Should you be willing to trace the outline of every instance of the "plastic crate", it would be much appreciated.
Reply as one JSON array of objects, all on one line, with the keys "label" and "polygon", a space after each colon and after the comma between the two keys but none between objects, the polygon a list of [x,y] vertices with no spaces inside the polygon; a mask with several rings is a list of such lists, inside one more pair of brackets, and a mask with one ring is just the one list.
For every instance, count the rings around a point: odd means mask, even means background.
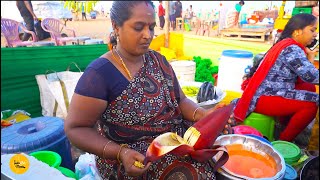
[{"label": "plastic crate", "polygon": [[297,14],[304,13],[308,14],[312,14],[312,7],[295,7],[294,9],[293,7],[292,16],[293,16]]}]

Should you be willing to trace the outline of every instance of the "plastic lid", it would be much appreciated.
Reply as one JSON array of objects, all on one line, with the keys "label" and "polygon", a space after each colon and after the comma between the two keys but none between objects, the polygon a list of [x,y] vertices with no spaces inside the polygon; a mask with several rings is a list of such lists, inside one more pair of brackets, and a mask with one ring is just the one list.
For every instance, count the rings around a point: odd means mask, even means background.
[{"label": "plastic lid", "polygon": [[61,118],[53,117],[39,117],[37,118],[32,118],[22,122],[13,125],[8,127],[1,130],[1,153],[7,154],[19,152],[29,152],[41,149],[50,145],[58,141],[62,138],[66,138],[64,131],[64,122]]},{"label": "plastic lid", "polygon": [[289,161],[289,162],[293,162],[297,161],[300,157],[301,156],[301,152],[300,148],[296,145],[292,143],[285,141],[275,141],[271,142],[274,148],[282,155],[286,162]]},{"label": "plastic lid", "polygon": [[250,51],[234,50],[225,50],[222,52],[222,56],[237,58],[253,58],[253,53],[249,52]]},{"label": "plastic lid", "polygon": [[263,136],[259,131],[254,128],[250,126],[244,125],[237,125],[239,126],[235,126],[233,127],[234,133],[235,134],[239,134],[244,135],[251,134],[256,135],[260,137],[264,137]]},{"label": "plastic lid", "polygon": [[286,167],[285,174],[283,180],[293,180],[297,179],[297,175],[298,177],[296,170],[291,166],[287,164],[286,163]]}]

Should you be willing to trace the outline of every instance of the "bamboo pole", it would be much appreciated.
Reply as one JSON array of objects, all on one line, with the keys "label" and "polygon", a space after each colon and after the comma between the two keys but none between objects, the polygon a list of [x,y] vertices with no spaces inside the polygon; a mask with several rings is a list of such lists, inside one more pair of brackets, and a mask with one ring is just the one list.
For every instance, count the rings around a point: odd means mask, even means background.
[{"label": "bamboo pole", "polygon": [[164,25],[165,33],[165,47],[168,48],[169,46],[169,33],[170,27],[169,12],[169,1],[164,1],[165,3],[165,27]]}]

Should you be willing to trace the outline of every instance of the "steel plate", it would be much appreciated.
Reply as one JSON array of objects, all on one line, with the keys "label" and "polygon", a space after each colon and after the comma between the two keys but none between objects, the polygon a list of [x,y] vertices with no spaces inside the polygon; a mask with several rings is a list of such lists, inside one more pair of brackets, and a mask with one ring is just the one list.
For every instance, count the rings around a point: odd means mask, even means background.
[{"label": "steel plate", "polygon": [[[285,174],[285,171],[286,167],[284,159],[277,150],[276,150],[270,145],[255,138],[248,136],[236,134],[232,134],[228,135],[223,135],[218,137],[214,144],[218,145],[241,144],[247,148],[248,149],[254,152],[262,155],[266,155],[267,154],[274,158],[275,161],[277,165],[277,169],[278,173],[274,176],[269,178],[252,178],[233,173],[223,166],[222,166],[220,171],[219,172],[226,175],[225,173],[226,173],[230,176],[236,177],[240,179],[255,180],[253,179],[264,180],[279,180],[283,178]],[[217,155],[213,157],[213,161],[216,162],[216,160],[222,155],[218,153]]]}]

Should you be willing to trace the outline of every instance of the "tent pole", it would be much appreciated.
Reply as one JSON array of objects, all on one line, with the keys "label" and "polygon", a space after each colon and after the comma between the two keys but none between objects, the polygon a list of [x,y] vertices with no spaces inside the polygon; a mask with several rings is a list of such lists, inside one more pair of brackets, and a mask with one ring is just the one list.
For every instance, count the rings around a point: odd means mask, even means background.
[{"label": "tent pole", "polygon": [[168,48],[169,48],[169,33],[170,27],[169,12],[169,1],[164,1],[165,3],[165,28],[164,26],[165,32],[165,47]]}]

